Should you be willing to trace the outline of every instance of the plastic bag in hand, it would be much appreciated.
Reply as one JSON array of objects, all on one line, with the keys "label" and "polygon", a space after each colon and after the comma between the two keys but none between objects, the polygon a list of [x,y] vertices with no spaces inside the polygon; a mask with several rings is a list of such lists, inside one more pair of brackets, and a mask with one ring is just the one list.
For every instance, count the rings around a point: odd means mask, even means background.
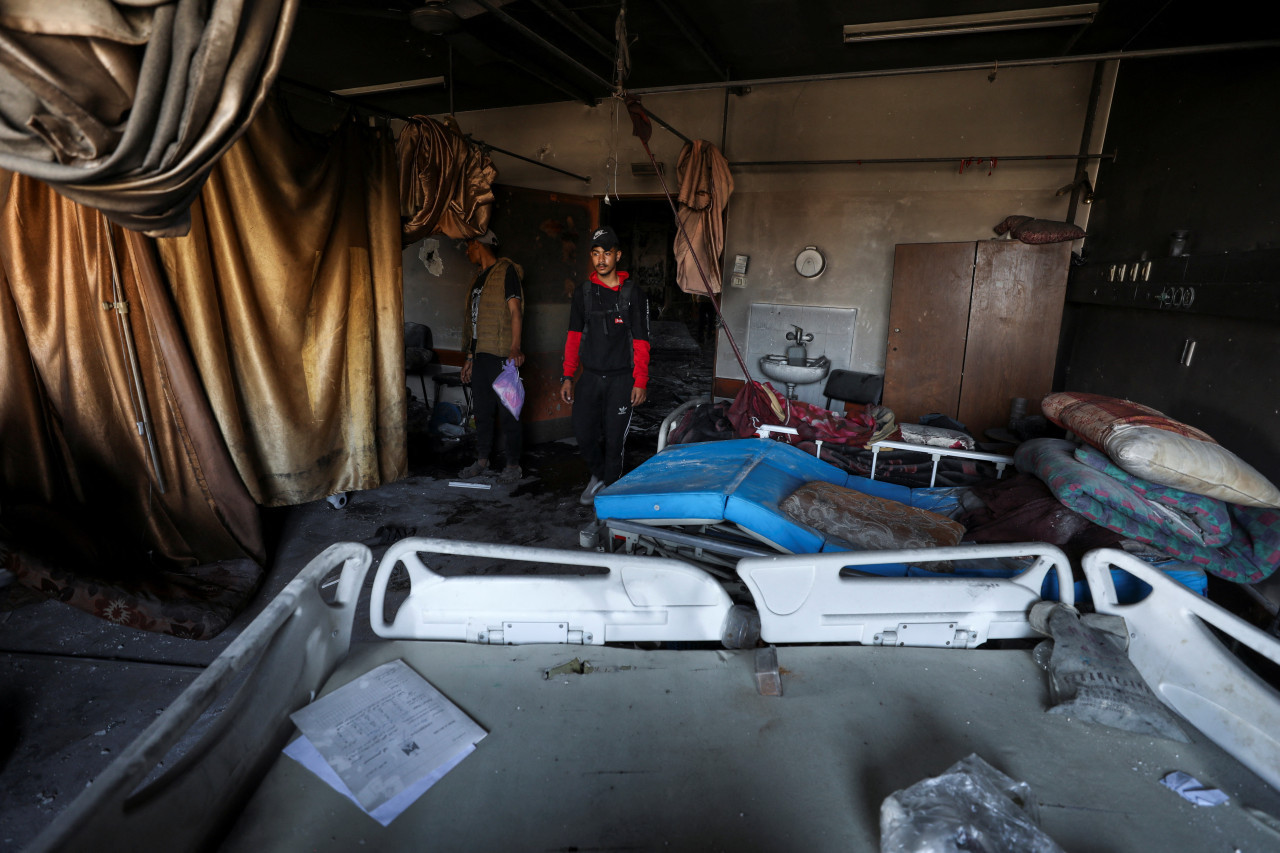
[{"label": "plastic bag in hand", "polygon": [[499,375],[494,381],[492,386],[497,394],[502,404],[511,412],[514,417],[519,418],[524,401],[525,393],[518,369],[513,360],[507,359]]}]

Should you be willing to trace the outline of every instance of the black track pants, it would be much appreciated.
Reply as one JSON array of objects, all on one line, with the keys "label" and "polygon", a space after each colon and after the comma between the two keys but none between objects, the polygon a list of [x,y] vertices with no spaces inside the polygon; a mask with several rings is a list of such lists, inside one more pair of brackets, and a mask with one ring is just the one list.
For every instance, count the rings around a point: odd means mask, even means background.
[{"label": "black track pants", "polygon": [[494,448],[496,427],[500,424],[505,444],[504,453],[506,465],[519,465],[522,452],[522,439],[521,424],[501,402],[492,385],[501,372],[506,359],[489,353],[479,352],[475,357],[471,382],[472,388],[478,459],[489,459]]},{"label": "black track pants", "polygon": [[575,388],[572,415],[572,427],[581,453],[592,475],[609,484],[617,480],[622,474],[626,436],[631,422],[632,407],[630,401],[634,379],[629,373],[605,377],[584,370]]}]

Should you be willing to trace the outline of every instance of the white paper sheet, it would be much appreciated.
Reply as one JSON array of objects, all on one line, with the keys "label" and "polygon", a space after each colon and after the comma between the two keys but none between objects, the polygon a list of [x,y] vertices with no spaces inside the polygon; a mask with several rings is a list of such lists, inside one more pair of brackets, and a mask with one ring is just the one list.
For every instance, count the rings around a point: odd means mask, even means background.
[{"label": "white paper sheet", "polygon": [[416,797],[472,750],[487,733],[403,661],[399,660],[384,664],[292,714],[291,718],[359,804],[371,814],[431,776],[435,778],[417,791]]},{"label": "white paper sheet", "polygon": [[465,745],[454,758],[431,773],[407,787],[399,794],[372,810],[365,809],[307,737],[303,735],[292,742],[283,750],[285,754],[297,761],[355,804],[383,826],[388,825],[449,771],[475,750],[473,745]]}]

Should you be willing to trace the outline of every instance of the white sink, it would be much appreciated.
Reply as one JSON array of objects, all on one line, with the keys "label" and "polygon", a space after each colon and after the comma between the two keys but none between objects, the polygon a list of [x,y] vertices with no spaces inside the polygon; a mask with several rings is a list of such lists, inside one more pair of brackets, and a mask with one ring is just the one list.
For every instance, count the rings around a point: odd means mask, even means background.
[{"label": "white sink", "polygon": [[773,354],[762,356],[759,361],[759,367],[766,377],[789,386],[788,394],[794,391],[794,386],[816,382],[825,378],[830,369],[831,361],[825,356],[804,359],[804,364],[791,364],[784,355]]}]

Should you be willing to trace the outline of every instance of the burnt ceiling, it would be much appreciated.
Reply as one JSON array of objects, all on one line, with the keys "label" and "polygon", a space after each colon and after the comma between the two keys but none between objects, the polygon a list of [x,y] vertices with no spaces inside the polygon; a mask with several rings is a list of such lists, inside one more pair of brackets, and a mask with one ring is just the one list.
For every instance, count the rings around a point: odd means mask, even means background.
[{"label": "burnt ceiling", "polygon": [[[428,80],[411,89],[344,95],[369,110],[395,115],[436,114],[561,101],[597,102],[610,94],[618,75],[617,38],[621,10],[630,62],[625,88],[640,92],[701,85],[976,64],[1005,65],[1021,61],[1168,50],[1277,38],[1277,26],[1238,13],[1215,15],[1211,5],[1189,0],[1110,0],[1089,4],[1004,0],[959,3],[947,0],[627,0],[303,0],[283,70],[284,82],[327,92]],[[996,31],[845,42],[845,29],[891,22],[1050,7],[1072,20]]]}]

